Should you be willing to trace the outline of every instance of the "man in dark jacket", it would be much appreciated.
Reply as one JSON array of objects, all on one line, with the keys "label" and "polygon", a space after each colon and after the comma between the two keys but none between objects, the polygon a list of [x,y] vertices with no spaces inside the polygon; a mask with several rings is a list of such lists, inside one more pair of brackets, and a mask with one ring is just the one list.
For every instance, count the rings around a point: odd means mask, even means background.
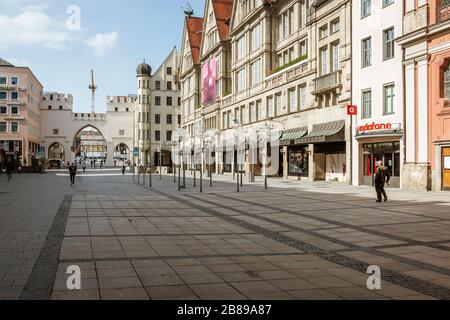
[{"label": "man in dark jacket", "polygon": [[388,169],[384,167],[382,161],[378,161],[377,164],[377,170],[375,178],[375,186],[377,194],[377,198],[378,198],[377,202],[382,202],[382,197],[384,197],[384,201],[387,202],[388,198],[385,189],[385,184],[389,184],[391,176]]},{"label": "man in dark jacket", "polygon": [[12,179],[13,164],[11,160],[8,159],[6,162],[6,172],[8,181]]},{"label": "man in dark jacket", "polygon": [[75,179],[77,171],[77,167],[76,167],[75,163],[71,163],[73,164],[70,166],[69,167],[70,180],[72,186],[73,185],[75,184]]}]

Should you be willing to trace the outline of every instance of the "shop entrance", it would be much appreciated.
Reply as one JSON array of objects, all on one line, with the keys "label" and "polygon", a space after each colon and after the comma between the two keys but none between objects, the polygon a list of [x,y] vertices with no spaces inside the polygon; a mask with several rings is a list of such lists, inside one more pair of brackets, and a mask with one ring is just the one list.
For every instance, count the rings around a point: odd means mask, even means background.
[{"label": "shop entrance", "polygon": [[443,175],[442,179],[443,183],[443,187],[442,187],[444,191],[450,191],[450,147],[447,147],[442,149],[442,155],[443,153],[442,160],[442,166],[443,170],[442,175]]},{"label": "shop entrance", "polygon": [[375,182],[376,168],[376,164],[378,161],[382,161],[384,166],[388,169],[392,177],[390,185],[395,188],[400,188],[400,142],[389,142],[387,143],[381,143],[363,144],[364,163],[363,161],[364,169],[363,185],[367,185],[374,186]]}]

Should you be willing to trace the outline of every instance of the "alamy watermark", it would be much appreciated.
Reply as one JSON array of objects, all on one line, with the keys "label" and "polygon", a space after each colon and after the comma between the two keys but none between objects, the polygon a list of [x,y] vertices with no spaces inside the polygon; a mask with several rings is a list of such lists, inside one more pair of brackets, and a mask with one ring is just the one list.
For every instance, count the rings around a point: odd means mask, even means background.
[{"label": "alamy watermark", "polygon": [[373,265],[368,267],[367,272],[370,275],[367,280],[367,288],[370,290],[381,290],[381,269],[378,265]]},{"label": "alamy watermark", "polygon": [[69,276],[66,283],[68,290],[81,290],[81,271],[80,267],[75,265],[72,265],[68,267],[66,272]]}]

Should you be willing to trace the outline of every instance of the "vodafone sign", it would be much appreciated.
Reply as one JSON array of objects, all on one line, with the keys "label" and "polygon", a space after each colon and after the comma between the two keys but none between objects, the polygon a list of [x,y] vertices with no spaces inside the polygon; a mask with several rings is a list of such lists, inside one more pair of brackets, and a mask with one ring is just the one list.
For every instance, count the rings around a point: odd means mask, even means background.
[{"label": "vodafone sign", "polygon": [[366,124],[358,127],[358,132],[361,133],[376,131],[395,130],[400,129],[401,125],[400,124],[384,123],[377,123],[373,122],[372,124]]}]

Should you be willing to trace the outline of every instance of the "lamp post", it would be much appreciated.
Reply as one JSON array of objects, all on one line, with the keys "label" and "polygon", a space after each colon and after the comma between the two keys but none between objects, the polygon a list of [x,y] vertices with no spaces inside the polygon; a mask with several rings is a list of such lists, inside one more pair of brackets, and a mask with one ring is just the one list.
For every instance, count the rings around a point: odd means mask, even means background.
[{"label": "lamp post", "polygon": [[238,119],[234,119],[234,142],[235,164],[235,170],[237,183],[236,185],[238,194],[240,191],[240,186],[242,186],[242,182],[239,180],[242,180],[242,175],[240,179],[240,173],[242,168],[240,168],[241,164],[240,165],[239,155],[241,152],[241,148],[242,130],[242,126],[239,121]]},{"label": "lamp post", "polygon": [[274,128],[274,123],[278,123],[282,125],[284,131],[285,122],[274,121],[272,116],[267,123],[266,121],[266,123],[259,129],[264,131],[264,139],[263,137],[264,142],[263,155],[264,155],[263,159],[264,159],[263,163],[264,173],[264,187],[267,192],[268,189],[268,176],[267,171],[268,147],[268,143],[272,144],[273,141],[272,132]]}]

